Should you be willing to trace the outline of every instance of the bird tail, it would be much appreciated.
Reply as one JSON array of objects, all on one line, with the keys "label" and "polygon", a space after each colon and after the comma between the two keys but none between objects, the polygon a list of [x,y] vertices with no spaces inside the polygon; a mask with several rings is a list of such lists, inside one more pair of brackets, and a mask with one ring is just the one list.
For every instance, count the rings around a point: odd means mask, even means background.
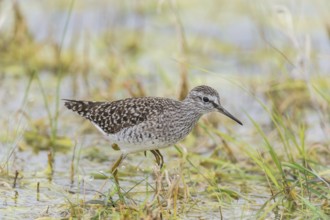
[{"label": "bird tail", "polygon": [[81,116],[86,118],[89,119],[90,114],[91,110],[95,105],[99,104],[99,102],[85,101],[77,100],[63,99],[61,99],[65,101],[64,105],[69,109],[75,112]]}]

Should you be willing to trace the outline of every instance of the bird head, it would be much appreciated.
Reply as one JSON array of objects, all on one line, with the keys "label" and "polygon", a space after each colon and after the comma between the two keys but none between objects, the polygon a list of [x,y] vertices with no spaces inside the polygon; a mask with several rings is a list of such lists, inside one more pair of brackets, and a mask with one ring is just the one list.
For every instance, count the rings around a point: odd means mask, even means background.
[{"label": "bird head", "polygon": [[240,121],[226,110],[221,104],[220,101],[220,97],[217,91],[209,86],[202,85],[196,87],[191,90],[184,101],[187,102],[192,103],[195,108],[201,113],[203,114],[211,112],[219,112],[225,115],[238,123],[238,124],[243,125],[241,121]]}]

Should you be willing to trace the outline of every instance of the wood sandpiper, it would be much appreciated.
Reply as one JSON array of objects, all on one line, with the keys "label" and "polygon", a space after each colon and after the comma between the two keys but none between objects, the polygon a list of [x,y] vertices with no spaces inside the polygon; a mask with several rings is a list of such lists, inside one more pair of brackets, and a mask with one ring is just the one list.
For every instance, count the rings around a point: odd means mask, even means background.
[{"label": "wood sandpiper", "polygon": [[121,151],[121,155],[117,161],[112,166],[111,171],[114,176],[118,184],[117,172],[117,168],[125,157],[130,153],[145,151],[151,151],[155,157],[157,163],[161,168],[163,165],[163,157],[159,149],[171,146],[184,138],[190,133],[194,126],[202,115],[211,112],[219,112],[227,116],[241,125],[240,121],[221,106],[219,95],[217,91],[209,86],[202,85],[192,89],[184,100],[180,101],[167,98],[153,97],[130,98],[109,102],[80,101],[65,99],[65,106],[69,109],[77,113],[81,116],[87,119],[111,141],[113,148]]}]

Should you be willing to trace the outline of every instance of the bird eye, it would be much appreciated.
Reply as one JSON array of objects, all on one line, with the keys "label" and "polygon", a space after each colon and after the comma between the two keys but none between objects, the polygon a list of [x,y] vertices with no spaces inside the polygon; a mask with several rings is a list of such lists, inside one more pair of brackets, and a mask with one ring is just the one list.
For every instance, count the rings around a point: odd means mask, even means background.
[{"label": "bird eye", "polygon": [[203,97],[203,101],[205,102],[209,102],[209,98],[207,97]]}]

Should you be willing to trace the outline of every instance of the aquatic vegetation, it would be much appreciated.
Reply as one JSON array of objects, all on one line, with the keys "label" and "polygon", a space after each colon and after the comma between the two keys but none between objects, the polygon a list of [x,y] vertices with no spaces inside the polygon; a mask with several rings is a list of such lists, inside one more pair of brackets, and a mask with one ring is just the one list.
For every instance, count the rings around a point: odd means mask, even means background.
[{"label": "aquatic vegetation", "polygon": [[[243,1],[175,1],[97,1],[28,1],[0,1],[0,96],[2,101],[0,123],[0,219],[29,218],[132,219],[328,219],[330,214],[330,159],[329,124],[330,117],[329,14],[330,3],[325,0],[313,3],[306,1],[292,3],[286,2],[275,4],[271,1],[247,3]],[[157,96],[181,99],[193,87],[202,84],[210,85],[221,92],[221,101],[244,123],[243,127],[235,127],[229,119],[211,114],[202,118],[191,134],[176,146],[163,150],[165,167],[159,170],[151,153],[128,156],[120,168],[120,194],[110,171],[110,166],[119,154],[91,125],[66,111],[60,99],[65,98],[106,101],[138,96]]]}]

